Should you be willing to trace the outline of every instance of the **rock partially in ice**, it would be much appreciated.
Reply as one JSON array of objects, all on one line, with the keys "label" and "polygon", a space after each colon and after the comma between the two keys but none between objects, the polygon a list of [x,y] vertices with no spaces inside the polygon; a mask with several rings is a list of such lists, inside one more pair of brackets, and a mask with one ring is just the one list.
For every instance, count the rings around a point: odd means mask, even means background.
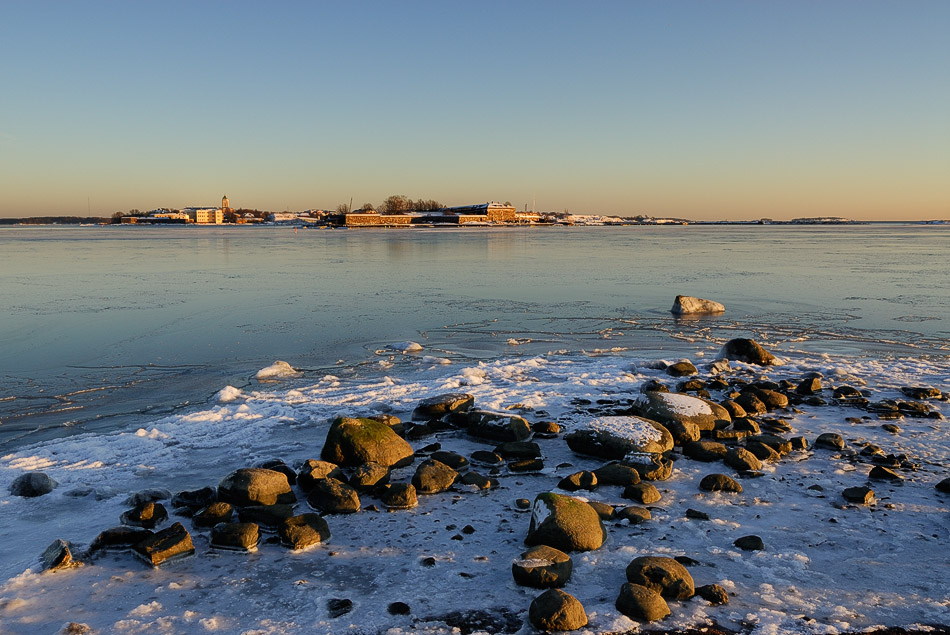
[{"label": "rock partially in ice", "polygon": [[296,376],[299,373],[287,362],[278,360],[271,365],[258,371],[254,378],[259,380],[272,379],[276,379]]},{"label": "rock partially in ice", "polygon": [[405,341],[389,344],[386,348],[390,350],[403,353],[415,353],[423,350],[423,346],[416,342],[412,341]]},{"label": "rock partially in ice", "polygon": [[28,497],[38,497],[49,493],[58,486],[58,482],[53,479],[43,472],[29,472],[18,477],[10,484],[9,489],[10,493],[15,496]]},{"label": "rock partially in ice", "polygon": [[717,302],[689,296],[678,295],[675,299],[671,312],[676,315],[697,314],[713,314],[725,312],[725,306]]}]

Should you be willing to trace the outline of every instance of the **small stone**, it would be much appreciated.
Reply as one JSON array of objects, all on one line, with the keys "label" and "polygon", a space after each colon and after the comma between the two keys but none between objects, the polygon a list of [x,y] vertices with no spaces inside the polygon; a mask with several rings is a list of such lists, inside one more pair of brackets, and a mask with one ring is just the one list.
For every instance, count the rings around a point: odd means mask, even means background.
[{"label": "small stone", "polygon": [[255,550],[260,538],[259,527],[256,523],[221,523],[212,527],[211,538],[211,546],[223,549],[251,551]]},{"label": "small stone", "polygon": [[410,615],[411,611],[410,607],[407,603],[397,601],[389,604],[387,608],[387,612],[392,615]]},{"label": "small stone", "polygon": [[688,508],[685,513],[686,518],[698,520],[710,520],[710,516],[705,512],[689,508]]},{"label": "small stone", "polygon": [[134,551],[152,565],[157,566],[167,561],[193,554],[195,550],[189,532],[177,521],[169,527],[153,534],[133,547]]},{"label": "small stone", "polygon": [[526,498],[520,498],[515,501],[515,506],[517,509],[526,511],[531,509],[531,501]]},{"label": "small stone", "polygon": [[889,433],[897,435],[901,433],[902,429],[897,425],[888,423],[889,424],[884,424],[880,427]]},{"label": "small stone", "polygon": [[754,535],[742,536],[733,542],[734,546],[747,551],[757,551],[765,549],[763,541],[759,536]]},{"label": "small stone", "polygon": [[528,473],[539,472],[544,469],[544,464],[542,459],[522,459],[511,462],[507,465],[509,471],[516,473]]},{"label": "small stone", "polygon": [[935,489],[940,492],[945,493],[950,493],[950,477],[949,477],[942,480],[935,485]]},{"label": "small stone", "polygon": [[724,460],[725,464],[741,472],[746,471],[756,471],[761,470],[762,466],[761,462],[756,456],[746,449],[742,448],[731,448],[725,455]]},{"label": "small stone", "polygon": [[228,503],[222,502],[216,502],[203,509],[192,517],[192,521],[196,528],[209,528],[219,523],[229,523],[233,515],[234,510],[233,506]]},{"label": "small stone", "polygon": [[609,520],[615,517],[615,508],[608,504],[598,501],[588,501],[588,504],[595,509],[602,520]]},{"label": "small stone", "polygon": [[81,563],[74,561],[69,544],[61,539],[57,539],[48,547],[41,556],[41,561],[43,570],[54,570],[75,567]]},{"label": "small stone", "polygon": [[872,467],[869,473],[869,479],[881,480],[902,481],[903,477],[894,471],[886,467],[877,465]]},{"label": "small stone", "polygon": [[643,507],[633,506],[629,506],[616,511],[613,519],[620,522],[627,521],[630,525],[639,524],[652,520],[652,515],[649,509]]},{"label": "small stone", "polygon": [[49,493],[58,486],[58,482],[42,472],[30,472],[20,476],[13,480],[9,487],[10,493],[15,496],[28,497],[37,497],[45,495]]},{"label": "small stone", "polygon": [[155,533],[141,527],[121,526],[102,531],[95,539],[94,539],[88,551],[93,552],[100,550],[117,549],[128,549],[136,545]]},{"label": "small stone", "polygon": [[543,421],[541,422],[537,422],[531,426],[536,438],[555,438],[561,431],[559,424],[552,421]]},{"label": "small stone", "polygon": [[695,375],[699,372],[692,363],[688,361],[681,361],[667,367],[665,372],[672,377],[679,377]]},{"label": "small stone", "polygon": [[701,440],[687,443],[683,445],[683,454],[691,459],[704,462],[712,462],[722,460],[727,452],[726,446],[719,442],[705,440]]},{"label": "small stone", "polygon": [[821,433],[814,443],[814,447],[818,448],[819,447],[839,451],[845,449],[845,443],[843,439],[839,434],[833,433]]},{"label": "small stone", "polygon": [[573,567],[571,557],[562,551],[546,545],[539,545],[522,553],[519,559],[512,562],[512,574],[516,584],[537,588],[554,588],[564,586],[570,578]]},{"label": "small stone", "polygon": [[146,502],[141,502],[134,509],[124,512],[120,518],[120,522],[124,524],[138,526],[148,529],[152,529],[163,522],[168,519],[168,513],[164,506],[160,503]]},{"label": "small stone", "polygon": [[295,550],[302,549],[326,542],[330,537],[330,531],[326,521],[317,513],[306,513],[296,516],[290,517],[283,522],[278,530],[281,542],[288,547]]},{"label": "small stone", "polygon": [[344,615],[352,611],[353,607],[353,602],[349,599],[341,599],[333,598],[328,600],[327,601],[327,611],[330,619],[335,619]]},{"label": "small stone", "polygon": [[594,472],[588,471],[581,471],[565,477],[558,483],[558,487],[563,490],[572,492],[580,490],[592,491],[597,488],[598,481]]},{"label": "small stone", "polygon": [[729,600],[728,594],[724,588],[716,583],[702,586],[696,588],[696,594],[708,602],[712,605],[723,605],[728,604]]}]

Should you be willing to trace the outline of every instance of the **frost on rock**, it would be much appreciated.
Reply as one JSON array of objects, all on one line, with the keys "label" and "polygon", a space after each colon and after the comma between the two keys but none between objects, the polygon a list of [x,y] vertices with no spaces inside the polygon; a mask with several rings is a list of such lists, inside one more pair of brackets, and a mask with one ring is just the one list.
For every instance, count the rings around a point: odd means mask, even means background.
[{"label": "frost on rock", "polygon": [[591,420],[586,425],[589,429],[606,432],[614,436],[631,442],[642,447],[661,440],[663,436],[660,430],[650,422],[638,417],[628,416],[606,416]]},{"label": "frost on rock", "polygon": [[412,341],[405,341],[389,344],[386,348],[390,350],[403,353],[413,353],[423,351],[423,346],[416,342]]},{"label": "frost on rock", "polygon": [[708,404],[701,400],[692,396],[675,393],[657,393],[656,397],[660,400],[664,402],[673,413],[685,416],[691,416],[713,414],[712,408]]},{"label": "frost on rock", "polygon": [[271,365],[258,371],[254,378],[259,380],[276,379],[295,376],[299,373],[287,362],[278,360]]}]

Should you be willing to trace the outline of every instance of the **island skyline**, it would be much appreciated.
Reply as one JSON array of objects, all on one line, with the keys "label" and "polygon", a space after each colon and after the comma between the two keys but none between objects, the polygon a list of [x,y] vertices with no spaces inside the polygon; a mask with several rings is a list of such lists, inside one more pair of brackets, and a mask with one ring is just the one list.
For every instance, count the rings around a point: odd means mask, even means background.
[{"label": "island skyline", "polygon": [[797,3],[601,3],[596,11],[565,3],[482,4],[447,8],[439,3],[332,5],[218,6],[175,3],[154,6],[60,3],[10,7],[0,31],[11,52],[2,63],[8,97],[0,127],[0,164],[4,174],[0,218],[73,215],[107,217],[118,211],[208,204],[211,192],[244,190],[242,207],[277,210],[332,209],[342,201],[378,201],[394,190],[460,205],[493,198],[538,211],[680,218],[742,220],[837,216],[859,220],[921,220],[950,218],[950,188],[944,175],[950,162],[950,87],[941,79],[950,47],[943,33],[950,7],[940,2],[802,5]]}]

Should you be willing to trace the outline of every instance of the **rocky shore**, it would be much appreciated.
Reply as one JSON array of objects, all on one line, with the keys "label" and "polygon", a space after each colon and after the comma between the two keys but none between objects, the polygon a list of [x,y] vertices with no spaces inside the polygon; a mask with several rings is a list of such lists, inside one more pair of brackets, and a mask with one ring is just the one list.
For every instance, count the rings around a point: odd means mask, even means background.
[{"label": "rocky shore", "polygon": [[[385,552],[405,543],[428,550],[425,554],[402,548],[404,557],[390,565],[410,570],[443,570],[443,575],[521,589],[510,606],[483,605],[475,588],[468,611],[441,613],[420,609],[419,588],[401,587],[372,610],[401,630],[378,627],[374,632],[405,632],[516,633],[552,631],[711,634],[783,632],[789,621],[775,631],[759,617],[744,618],[727,610],[745,587],[774,584],[770,566],[807,567],[800,552],[781,542],[840,541],[843,552],[854,548],[847,526],[875,522],[883,545],[893,539],[878,518],[914,512],[901,503],[914,490],[917,502],[946,510],[950,501],[950,477],[937,478],[921,458],[895,449],[905,420],[942,427],[948,394],[928,385],[900,386],[901,397],[875,395],[858,377],[827,377],[818,372],[789,373],[774,355],[749,338],[727,341],[715,360],[698,365],[689,360],[649,363],[651,377],[631,393],[572,403],[573,411],[556,418],[529,406],[507,411],[484,409],[470,392],[447,392],[418,400],[409,418],[382,412],[335,417],[310,458],[273,458],[227,470],[217,482],[171,492],[156,474],[153,487],[130,493],[114,527],[89,535],[78,521],[70,535],[54,536],[40,558],[46,576],[136,559],[159,570],[224,551],[280,559],[279,550],[333,560],[339,543]],[[354,609],[366,601],[361,582],[354,581],[315,608],[327,632],[364,632]],[[57,482],[44,472],[31,470],[9,484],[11,497],[34,500],[57,491]],[[845,624],[860,623],[859,609],[843,607],[834,625],[794,610],[800,632],[850,632]],[[827,409],[841,410],[853,434],[839,428],[800,433],[797,427]],[[853,631],[893,634],[948,631],[927,623],[924,612],[918,629],[903,623]],[[477,541],[470,563],[452,564],[446,544]],[[799,536],[796,514],[820,518],[824,535]],[[98,632],[104,625],[87,624],[63,612],[64,633]],[[947,530],[922,520],[903,542]],[[810,462],[829,479],[795,477]],[[597,588],[593,619],[579,595],[590,595]],[[892,590],[889,580],[863,581],[873,590]],[[72,490],[64,495],[87,498],[96,492]],[[947,571],[936,571],[937,583],[950,581]],[[689,545],[677,546],[679,535],[693,536]],[[690,626],[663,630],[669,620]],[[746,577],[742,580],[722,576],[724,570]]]}]

